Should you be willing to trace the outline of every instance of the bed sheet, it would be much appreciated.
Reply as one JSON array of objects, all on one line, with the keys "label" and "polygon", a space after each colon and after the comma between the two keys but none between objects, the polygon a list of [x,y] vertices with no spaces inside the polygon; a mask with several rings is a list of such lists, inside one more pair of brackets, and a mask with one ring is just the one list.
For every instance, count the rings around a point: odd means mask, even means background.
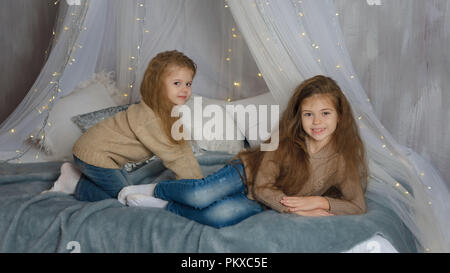
[{"label": "bed sheet", "polygon": [[[203,225],[158,208],[126,207],[115,199],[104,200],[99,202],[83,202],[75,200],[73,196],[60,193],[39,194],[50,187],[59,174],[59,168],[62,162],[46,162],[33,164],[14,164],[0,165],[0,252],[70,252],[74,244],[79,247],[80,252],[115,253],[272,253],[288,253],[371,252],[416,252],[414,238],[395,213],[382,202],[377,201],[378,197],[370,192],[366,195],[368,209],[366,214],[315,218],[284,214],[269,210],[253,216],[236,225],[218,229]],[[138,184],[154,182],[174,178],[173,173],[165,167],[158,158],[129,174]],[[203,154],[197,154],[204,176],[219,169],[233,156],[226,153],[208,152]]]}]

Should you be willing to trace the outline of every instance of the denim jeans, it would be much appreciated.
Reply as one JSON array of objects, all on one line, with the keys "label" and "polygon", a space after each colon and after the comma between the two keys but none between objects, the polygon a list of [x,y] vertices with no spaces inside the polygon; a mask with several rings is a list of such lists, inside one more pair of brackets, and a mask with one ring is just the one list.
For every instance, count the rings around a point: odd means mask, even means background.
[{"label": "denim jeans", "polygon": [[118,169],[110,169],[93,166],[84,162],[75,156],[74,157],[74,162],[82,173],[82,174],[76,188],[74,196],[77,200],[94,202],[106,199],[116,198],[123,187],[130,185],[127,174],[125,169],[120,170]]},{"label": "denim jeans", "polygon": [[248,199],[245,194],[246,184],[242,179],[245,179],[244,167],[242,163],[234,162],[226,165],[218,171],[202,179],[188,179],[168,181],[163,181],[157,184],[154,191],[154,196],[168,201],[166,209],[172,212],[203,224],[218,228],[235,224],[263,210],[262,206],[258,202]]}]

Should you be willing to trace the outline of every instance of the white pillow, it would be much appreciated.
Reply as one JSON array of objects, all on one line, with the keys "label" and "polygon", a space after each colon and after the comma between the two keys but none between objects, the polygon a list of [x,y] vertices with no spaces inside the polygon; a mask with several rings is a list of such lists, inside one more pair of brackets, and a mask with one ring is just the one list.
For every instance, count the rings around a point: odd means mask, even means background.
[{"label": "white pillow", "polygon": [[[227,109],[228,114],[234,119],[238,127],[242,134],[244,134],[246,139],[251,148],[259,145],[270,137],[270,127],[275,128],[276,124],[271,124],[271,111],[272,105],[279,105],[275,100],[270,92],[264,94],[240,100],[230,102],[229,104],[236,106],[237,105],[241,105],[245,108],[249,105],[255,105],[257,110],[259,105],[267,105],[267,116],[258,116],[254,119],[246,118],[241,114],[240,113],[241,118],[237,118],[238,114],[234,114]],[[260,132],[259,128],[262,124],[262,121],[266,123],[266,130],[261,130],[264,132]],[[279,113],[280,118],[281,113]],[[249,133],[252,132],[253,134]]]},{"label": "white pillow", "polygon": [[[117,105],[111,96],[111,92],[100,80],[99,82],[94,75],[94,78],[86,82],[82,83],[73,91],[68,95],[58,100],[52,108],[48,120],[49,125],[45,126],[45,138],[43,150],[47,153],[49,160],[58,161],[72,160],[72,149],[75,142],[82,134],[81,130],[71,121],[72,117],[77,115],[91,112],[105,108]],[[41,138],[37,135],[38,144],[42,144]]]},{"label": "white pillow", "polygon": [[[228,152],[226,153],[236,154],[244,148],[244,141],[245,137],[240,131],[232,117],[227,112],[225,109],[225,101],[203,97],[198,95],[193,95],[185,105],[189,107],[191,111],[191,119],[190,123],[186,123],[186,119],[182,119],[184,128],[189,134],[192,140],[191,142],[194,147],[197,146],[202,150],[213,151]],[[205,108],[210,105],[216,105],[222,114],[221,124],[214,124],[217,126],[223,125],[222,140],[217,139],[211,130],[205,129],[204,128],[212,124],[215,115],[208,117],[203,117],[203,112],[205,112]],[[194,112],[195,110],[200,111],[199,109],[194,109],[194,103],[196,98],[198,99],[202,98],[202,107],[201,120],[202,124],[195,123]],[[227,140],[226,136],[227,132],[231,132],[231,129],[234,133],[233,140]]]}]

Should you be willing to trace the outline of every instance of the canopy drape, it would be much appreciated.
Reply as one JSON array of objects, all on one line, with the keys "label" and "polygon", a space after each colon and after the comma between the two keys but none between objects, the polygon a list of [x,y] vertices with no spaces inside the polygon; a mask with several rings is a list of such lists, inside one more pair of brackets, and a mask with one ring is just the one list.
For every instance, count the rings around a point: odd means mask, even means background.
[{"label": "canopy drape", "polygon": [[66,14],[58,27],[57,36],[48,61],[34,85],[18,108],[0,127],[1,159],[17,159],[28,149],[24,141],[36,127],[43,128],[47,126],[46,119],[54,104],[61,97],[70,93],[78,83],[88,79],[97,71],[114,71],[116,83],[130,103],[139,101],[139,84],[149,60],[160,51],[175,49],[182,51],[197,62],[199,69],[193,88],[193,92],[207,97],[225,99],[238,99],[270,92],[283,110],[293,90],[302,80],[318,74],[330,76],[338,82],[351,104],[368,153],[370,174],[368,191],[380,192],[386,199],[386,204],[392,208],[416,237],[419,250],[441,252],[450,250],[449,232],[450,228],[450,196],[448,188],[436,170],[413,151],[397,143],[375,115],[370,102],[353,68],[351,60],[346,48],[333,1],[329,0],[318,1],[310,0],[297,1],[243,0],[216,1],[194,0],[131,0],[127,1],[113,0],[81,1],[81,5],[68,6],[61,2],[61,15]]}]

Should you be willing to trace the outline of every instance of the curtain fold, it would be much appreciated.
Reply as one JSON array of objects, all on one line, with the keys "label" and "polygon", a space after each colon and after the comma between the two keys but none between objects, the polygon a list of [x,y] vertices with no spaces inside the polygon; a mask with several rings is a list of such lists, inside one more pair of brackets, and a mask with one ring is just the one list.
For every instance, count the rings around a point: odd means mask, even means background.
[{"label": "curtain fold", "polygon": [[339,19],[353,64],[381,122],[393,135],[398,142],[410,147],[426,158],[439,169],[444,179],[450,188],[450,169],[448,165],[450,158],[450,110],[446,105],[450,103],[450,92],[446,92],[450,83],[450,52],[447,46],[450,42],[450,0],[382,0],[380,5],[369,6],[365,1],[335,0],[336,8],[340,14]]},{"label": "curtain fold", "polygon": [[381,194],[418,239],[418,249],[444,252],[450,250],[450,240],[448,232],[450,228],[450,216],[446,212],[449,208],[450,195],[445,183],[434,168],[412,151],[398,144],[380,122],[374,112],[371,104],[353,68],[338,21],[338,15],[332,0],[314,1],[274,1],[260,0],[250,1],[228,0],[232,13],[241,30],[258,65],[263,72],[269,89],[283,110],[294,89],[302,80],[318,74],[328,75],[337,81],[351,104],[367,151],[370,175],[368,191]]},{"label": "curtain fold", "polygon": [[[90,71],[84,67],[77,66],[76,58],[80,56],[86,63],[89,57],[88,53],[82,55],[77,55],[78,45],[82,44],[82,39],[86,40],[88,31],[84,31],[87,23],[87,17],[92,25],[101,24],[101,21],[95,23],[99,6],[103,3],[99,1],[91,6],[87,5],[73,6],[63,6],[59,14],[62,18],[57,28],[57,33],[55,39],[55,43],[52,47],[50,55],[40,74],[26,96],[12,114],[1,124],[0,131],[0,158],[5,159],[13,159],[18,158],[29,150],[30,146],[25,142],[36,128],[40,128],[41,133],[47,124],[48,115],[54,103],[61,97],[71,92],[73,87],[79,82],[83,80],[82,76],[87,76]],[[90,37],[89,42],[96,41]],[[86,44],[86,48],[90,48],[90,44]],[[71,68],[72,64],[79,68]],[[94,15],[88,16],[88,11]]]}]

